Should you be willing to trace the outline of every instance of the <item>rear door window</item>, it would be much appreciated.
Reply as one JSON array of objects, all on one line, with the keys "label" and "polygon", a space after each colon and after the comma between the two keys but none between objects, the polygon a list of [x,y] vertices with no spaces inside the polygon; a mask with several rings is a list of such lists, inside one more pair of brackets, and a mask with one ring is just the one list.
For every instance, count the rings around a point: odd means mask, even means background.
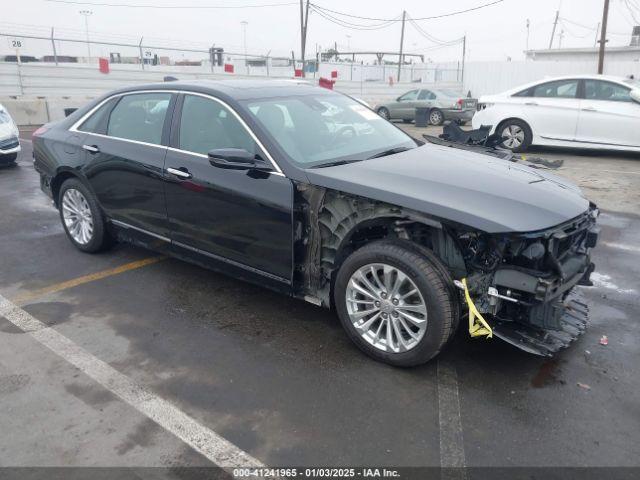
[{"label": "rear door window", "polygon": [[107,125],[109,114],[113,106],[118,100],[118,98],[112,98],[106,102],[101,106],[78,127],[79,131],[91,133],[104,134],[106,133]]},{"label": "rear door window", "polygon": [[107,135],[120,138],[154,144],[161,144],[162,134],[165,119],[172,93],[142,93],[126,95],[122,97],[111,113],[108,125]]},{"label": "rear door window", "polygon": [[437,96],[432,92],[428,90],[421,90],[418,96],[418,100],[434,100]]}]

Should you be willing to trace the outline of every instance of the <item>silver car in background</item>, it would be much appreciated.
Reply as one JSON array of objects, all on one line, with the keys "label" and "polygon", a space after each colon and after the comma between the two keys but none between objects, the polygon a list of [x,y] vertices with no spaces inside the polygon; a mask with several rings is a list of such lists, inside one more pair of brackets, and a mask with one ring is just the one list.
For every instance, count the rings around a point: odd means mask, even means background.
[{"label": "silver car in background", "polygon": [[407,123],[415,120],[416,108],[421,107],[431,108],[429,115],[429,122],[433,125],[441,125],[447,120],[455,121],[462,125],[470,121],[475,113],[477,105],[477,99],[463,97],[457,91],[446,89],[423,89],[410,90],[396,99],[387,103],[376,105],[375,110],[379,115],[388,120],[401,120]]}]

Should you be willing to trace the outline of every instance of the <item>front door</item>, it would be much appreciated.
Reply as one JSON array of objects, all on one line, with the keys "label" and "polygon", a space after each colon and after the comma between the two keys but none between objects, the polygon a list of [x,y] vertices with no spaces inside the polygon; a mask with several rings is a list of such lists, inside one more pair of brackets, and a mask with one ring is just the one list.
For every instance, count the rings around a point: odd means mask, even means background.
[{"label": "front door", "polygon": [[569,141],[575,141],[580,105],[580,100],[578,96],[579,79],[568,79],[548,82],[536,86],[531,89],[531,98],[522,98],[524,115],[531,127],[534,134],[545,138]]},{"label": "front door", "polygon": [[210,150],[221,148],[240,148],[265,158],[265,154],[236,114],[219,101],[209,96],[185,94],[178,100],[171,135],[171,147],[167,154],[165,166],[165,185],[167,208],[173,245],[184,251],[196,252],[217,262],[225,262],[235,268],[289,283],[292,275],[292,234],[293,188],[291,181],[280,173],[225,169],[210,164],[207,154]]},{"label": "front door", "polygon": [[391,112],[391,117],[406,120],[413,120],[415,117],[415,109],[418,103],[418,90],[412,90],[399,97],[393,106],[393,112]]},{"label": "front door", "polygon": [[584,99],[582,100],[576,140],[580,142],[595,143],[605,145],[640,148],[640,104],[632,100],[630,94],[631,88],[615,83],[601,80],[585,79]]}]

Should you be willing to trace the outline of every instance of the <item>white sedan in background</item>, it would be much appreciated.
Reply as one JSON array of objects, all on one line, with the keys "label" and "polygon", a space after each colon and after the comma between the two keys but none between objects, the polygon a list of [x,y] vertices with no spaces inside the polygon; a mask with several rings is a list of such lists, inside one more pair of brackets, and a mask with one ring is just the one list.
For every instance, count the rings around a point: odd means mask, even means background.
[{"label": "white sedan in background", "polygon": [[491,133],[497,133],[506,139],[502,145],[516,152],[523,152],[531,145],[640,151],[640,81],[618,77],[598,75],[582,75],[549,79],[522,86],[500,94],[480,97],[478,110],[472,121],[474,130],[483,125],[492,125]]},{"label": "white sedan in background", "polygon": [[0,165],[9,165],[15,163],[18,153],[21,149],[18,136],[18,129],[7,110],[0,103]]}]

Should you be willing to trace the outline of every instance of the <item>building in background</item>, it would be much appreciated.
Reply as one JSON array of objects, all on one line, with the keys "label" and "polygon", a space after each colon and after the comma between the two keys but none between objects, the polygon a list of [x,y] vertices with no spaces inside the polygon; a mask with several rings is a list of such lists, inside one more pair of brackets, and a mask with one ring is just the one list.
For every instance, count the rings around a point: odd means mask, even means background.
[{"label": "building in background", "polygon": [[[560,48],[536,50],[529,50],[525,51],[526,59],[536,61],[549,61],[580,62],[597,61],[599,53],[599,47],[578,48]],[[628,61],[640,62],[640,26],[635,26],[632,31],[629,45],[625,46],[607,46],[606,51],[607,61],[613,61],[630,62]]]}]

